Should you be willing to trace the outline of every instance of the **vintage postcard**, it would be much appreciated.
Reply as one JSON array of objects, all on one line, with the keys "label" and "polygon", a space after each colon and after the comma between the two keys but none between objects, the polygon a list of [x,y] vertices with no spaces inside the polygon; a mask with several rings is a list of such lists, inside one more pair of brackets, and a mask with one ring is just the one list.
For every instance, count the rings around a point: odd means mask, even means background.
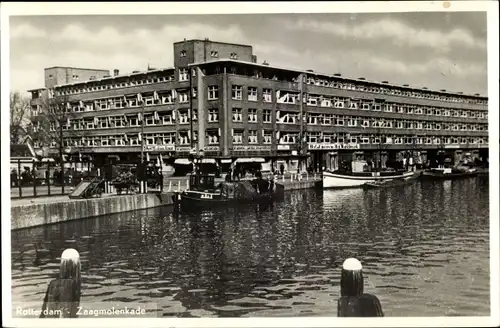
[{"label": "vintage postcard", "polygon": [[498,2],[492,1],[387,2],[81,3],[1,3],[2,125],[2,223],[3,325],[11,327],[111,327],[115,326],[202,327],[467,326],[495,326],[499,325],[498,118]]}]

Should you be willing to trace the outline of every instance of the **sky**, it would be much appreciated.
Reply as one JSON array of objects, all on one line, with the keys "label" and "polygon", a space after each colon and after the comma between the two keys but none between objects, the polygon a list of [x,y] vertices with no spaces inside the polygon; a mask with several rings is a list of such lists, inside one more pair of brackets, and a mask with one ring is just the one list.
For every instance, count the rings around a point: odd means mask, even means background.
[{"label": "sky", "polygon": [[192,38],[208,38],[215,41],[250,44],[260,63],[264,61],[282,67],[315,71],[325,73],[340,73],[344,76],[379,81],[385,80],[395,84],[404,84],[438,90],[442,89],[473,94],[487,95],[487,65],[486,12],[412,12],[408,13],[371,13],[216,15],[156,15],[128,16],[122,15],[82,16],[10,16],[11,91],[23,91],[44,86],[43,69],[52,66],[71,66],[85,68],[118,69],[123,73],[146,69],[149,65],[156,68],[173,67],[173,43]]}]

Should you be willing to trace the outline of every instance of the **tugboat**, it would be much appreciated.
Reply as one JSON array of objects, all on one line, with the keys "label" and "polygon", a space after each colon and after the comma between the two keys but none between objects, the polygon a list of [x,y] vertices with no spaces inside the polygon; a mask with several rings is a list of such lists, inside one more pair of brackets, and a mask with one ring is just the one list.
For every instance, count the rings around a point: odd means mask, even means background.
[{"label": "tugboat", "polygon": [[271,202],[278,199],[284,195],[284,185],[275,182],[273,179],[262,179],[262,175],[258,171],[254,180],[247,180],[234,182],[230,181],[219,182],[216,186],[214,174],[202,174],[198,171],[190,176],[189,183],[189,189],[185,191],[177,193],[173,196],[174,205],[181,210],[186,210],[203,207],[211,207],[236,203],[263,202]]}]

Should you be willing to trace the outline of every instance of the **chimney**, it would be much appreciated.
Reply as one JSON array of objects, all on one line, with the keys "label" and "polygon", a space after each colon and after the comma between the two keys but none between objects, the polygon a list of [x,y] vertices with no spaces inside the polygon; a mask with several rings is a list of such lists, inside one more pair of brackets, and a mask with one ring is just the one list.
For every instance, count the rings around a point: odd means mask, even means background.
[{"label": "chimney", "polygon": [[269,66],[269,62],[268,64],[267,61],[265,61],[261,64],[264,65]]},{"label": "chimney", "polygon": [[118,76],[119,74],[119,70],[118,69],[114,69],[113,72],[114,72],[114,76]]},{"label": "chimney", "polygon": [[252,63],[257,63],[257,56],[256,55],[252,55]]},{"label": "chimney", "polygon": [[362,81],[367,80],[363,77],[359,77],[358,80],[364,80]]},{"label": "chimney", "polygon": [[409,84],[403,84],[403,87],[409,87]]},{"label": "chimney", "polygon": [[386,81],[382,81],[383,84],[388,84],[390,82]]},{"label": "chimney", "polygon": [[342,73],[335,73],[334,76],[339,77],[343,76],[340,74]]}]

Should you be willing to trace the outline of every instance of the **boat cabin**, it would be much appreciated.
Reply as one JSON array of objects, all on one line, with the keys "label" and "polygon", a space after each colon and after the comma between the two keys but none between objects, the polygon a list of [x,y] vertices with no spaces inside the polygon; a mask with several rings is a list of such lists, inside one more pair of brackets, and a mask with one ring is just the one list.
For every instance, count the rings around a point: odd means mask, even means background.
[{"label": "boat cabin", "polygon": [[194,174],[190,176],[189,185],[189,189],[191,190],[207,192],[216,190],[215,183],[215,175],[211,174]]}]

